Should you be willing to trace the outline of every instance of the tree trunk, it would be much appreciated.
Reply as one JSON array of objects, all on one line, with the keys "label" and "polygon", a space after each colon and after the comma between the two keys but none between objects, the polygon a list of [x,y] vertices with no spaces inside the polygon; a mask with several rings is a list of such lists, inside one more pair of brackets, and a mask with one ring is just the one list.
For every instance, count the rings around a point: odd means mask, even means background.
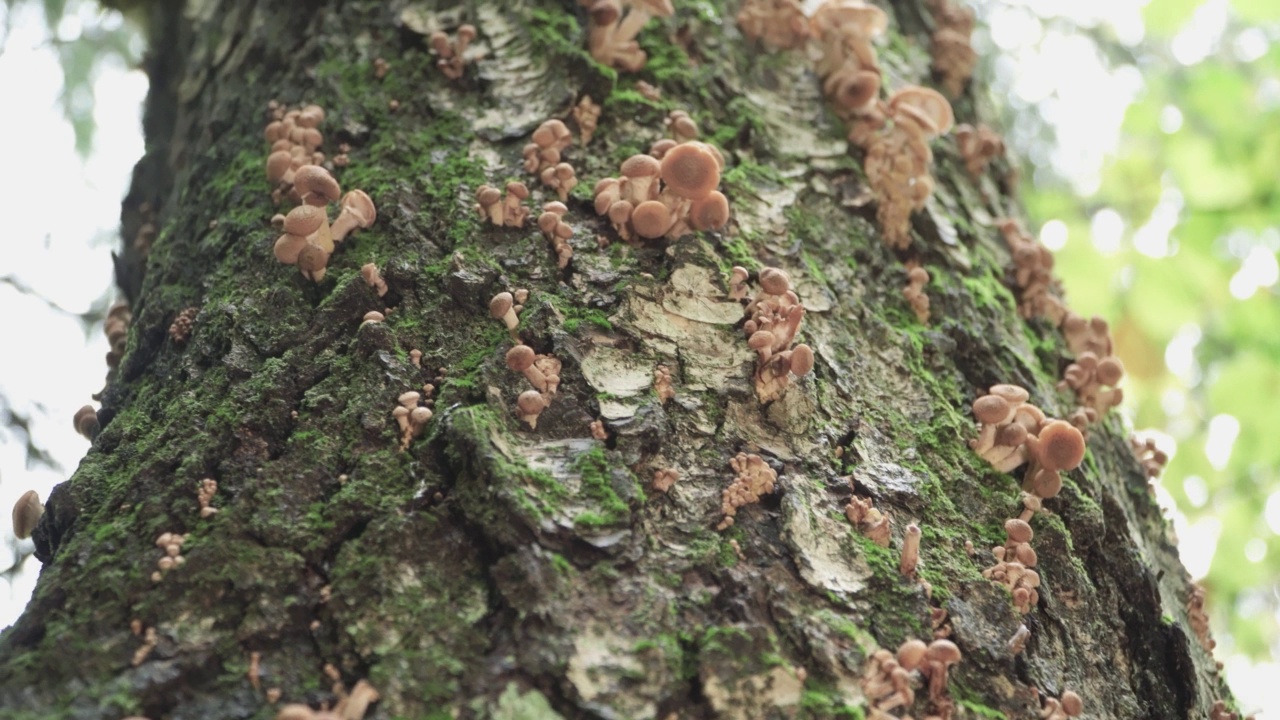
[{"label": "tree trunk", "polygon": [[[1020,616],[1006,589],[981,576],[1019,503],[1018,478],[994,470],[971,451],[973,398],[992,383],[1021,383],[1051,416],[1071,410],[1053,386],[1069,356],[1057,328],[1019,318],[1007,279],[1009,256],[992,221],[1013,203],[990,178],[976,188],[949,137],[935,143],[937,190],[927,212],[915,213],[913,248],[895,255],[881,240],[861,169],[802,52],[765,52],[738,33],[735,1],[679,2],[674,19],[652,21],[640,38],[650,61],[639,75],[615,74],[586,55],[586,11],[571,1],[435,2],[194,0],[150,4],[146,153],[124,205],[119,280],[134,312],[127,351],[102,396],[101,432],[74,476],[54,491],[34,537],[44,569],[29,609],[0,639],[0,707],[5,718],[273,718],[269,696],[318,706],[333,699],[330,663],[348,688],[365,679],[381,694],[368,718],[862,718],[862,667],[874,649],[932,636],[931,613],[941,607],[964,657],[949,676],[956,718],[1038,717],[1043,697],[1075,690],[1093,718],[1204,718],[1227,689],[1187,625],[1188,579],[1115,416],[1091,432],[1087,459],[1032,522],[1042,581],[1038,606]],[[350,166],[334,171],[345,189],[363,188],[378,205],[378,222],[341,245],[320,284],[275,261],[263,128],[269,99],[324,106],[325,153],[349,143]],[[591,187],[661,135],[664,116],[687,109],[728,160],[722,185],[734,213],[727,231],[630,247],[592,210]],[[552,195],[521,169],[521,149],[538,123],[567,113],[584,93],[604,106],[594,140],[565,150],[582,182],[568,201],[574,258],[564,271],[540,231],[483,224],[472,207],[478,185],[524,179],[540,204]],[[730,266],[785,268],[807,312],[801,333],[818,362],[778,400],[762,406],[752,386],[755,358],[742,333],[743,304],[726,296]],[[507,329],[487,313],[491,295],[520,288],[530,291],[518,325],[523,342],[564,362],[559,393],[531,431],[513,412],[527,380],[506,368]],[[895,0],[880,55],[888,88],[928,82],[928,14],[911,0]],[[757,453],[778,473],[777,490],[717,531],[736,453]],[[437,70],[425,34],[473,22],[483,56],[452,82]],[[401,393],[434,383],[434,418],[404,452],[392,411]],[[843,516],[854,487],[893,518],[892,550],[864,538]],[[902,296],[907,258],[930,270],[933,322],[921,325]],[[924,529],[918,582],[897,571],[903,531],[913,521]],[[186,533],[185,563],[154,580],[163,532]],[[192,337],[180,345],[166,332],[178,312],[196,306]],[[665,404],[651,388],[657,365],[671,369],[676,396]],[[204,478],[217,480],[213,517],[199,515],[196,494]],[[380,266],[390,292],[380,299],[358,272],[369,261]],[[157,214],[149,257],[134,240],[148,219],[144,202]],[[1022,623],[1032,631],[1024,653],[1013,655],[1006,644]],[[958,119],[976,121],[972,91],[955,104]],[[667,493],[651,486],[660,468],[680,473]],[[636,91],[639,78],[662,90],[656,102]],[[391,308],[385,323],[361,324],[366,312]],[[920,691],[914,716],[929,714],[930,699]],[[391,62],[385,79],[373,76],[377,57]],[[608,439],[592,439],[594,419],[603,419]]]}]

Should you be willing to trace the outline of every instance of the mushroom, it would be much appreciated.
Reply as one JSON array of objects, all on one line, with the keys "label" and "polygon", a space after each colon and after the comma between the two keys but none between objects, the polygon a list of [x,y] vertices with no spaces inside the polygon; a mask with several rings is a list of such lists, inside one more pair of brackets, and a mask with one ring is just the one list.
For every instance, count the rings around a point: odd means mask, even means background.
[{"label": "mushroom", "polygon": [[19,539],[25,539],[30,537],[44,512],[44,506],[40,501],[35,490],[27,490],[15,503],[12,513],[12,525],[15,536]]},{"label": "mushroom", "polygon": [[334,249],[334,241],[325,211],[322,207],[304,204],[294,208],[285,217],[283,229],[287,235],[301,236],[305,238],[308,243],[318,246],[327,254],[332,253]]},{"label": "mushroom", "polygon": [[1040,429],[1038,436],[1029,436],[1026,441],[1028,452],[1034,460],[1024,479],[1023,489],[1034,493],[1042,498],[1053,498],[1061,488],[1061,482],[1058,472],[1075,469],[1083,459],[1086,447],[1082,433],[1069,423],[1061,420],[1053,420]]},{"label": "mushroom", "polygon": [[914,577],[919,558],[919,552],[921,537],[921,530],[919,526],[913,523],[908,525],[905,532],[900,563],[900,573],[907,577]]},{"label": "mushroom", "polygon": [[295,173],[293,186],[294,190],[305,204],[317,206],[322,208],[330,202],[336,202],[341,196],[340,186],[328,171],[319,165],[308,165],[301,168]]},{"label": "mushroom", "polygon": [[542,394],[535,390],[529,390],[522,393],[517,400],[518,418],[528,424],[531,430],[536,430],[538,417],[549,404]]},{"label": "mushroom", "polygon": [[330,254],[314,244],[306,244],[297,256],[297,264],[302,275],[313,282],[318,282],[322,281],[326,273],[327,262]]},{"label": "mushroom", "polygon": [[91,441],[95,440],[100,428],[96,411],[91,405],[85,405],[75,412],[73,419],[73,423],[77,432]]},{"label": "mushroom", "polygon": [[546,376],[535,366],[536,356],[535,351],[527,345],[517,344],[506,353],[505,359],[508,367],[513,371],[523,373],[532,386],[541,393],[546,393],[548,389]]},{"label": "mushroom", "polygon": [[376,208],[370,197],[362,190],[357,189],[348,192],[342,197],[339,215],[332,224],[331,235],[334,242],[342,242],[348,234],[358,228],[368,228],[376,219]]},{"label": "mushroom", "polygon": [[519,320],[514,310],[514,298],[510,292],[500,292],[491,299],[489,307],[490,313],[493,318],[502,320],[505,324],[513,341],[520,342],[516,329],[519,324]]},{"label": "mushroom", "polygon": [[704,143],[689,142],[678,145],[666,154],[661,161],[661,178],[667,189],[680,197],[692,200],[699,200],[705,198],[713,192],[720,183],[720,166],[715,156]]}]

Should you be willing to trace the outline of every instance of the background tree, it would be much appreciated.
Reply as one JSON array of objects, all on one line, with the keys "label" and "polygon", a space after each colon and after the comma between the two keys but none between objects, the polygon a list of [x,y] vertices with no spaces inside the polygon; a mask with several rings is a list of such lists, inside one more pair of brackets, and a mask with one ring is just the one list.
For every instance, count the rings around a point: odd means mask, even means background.
[{"label": "background tree", "polygon": [[[865,654],[927,632],[931,605],[918,585],[898,577],[895,557],[850,530],[841,516],[851,485],[925,530],[922,570],[966,655],[951,684],[962,711],[1023,713],[1069,685],[1100,715],[1181,717],[1221,694],[1197,668],[1210,662],[1181,629],[1187,588],[1117,426],[1093,434],[1090,459],[1035,525],[1046,583],[1026,655],[1015,661],[1004,647],[1019,618],[962,547],[1002,542],[1002,522],[1016,507],[1015,482],[983,465],[965,446],[974,389],[1012,379],[1034,387],[1046,408],[1064,355],[1055,330],[1017,320],[1000,264],[1004,251],[951,145],[940,146],[939,203],[917,219],[915,253],[933,273],[934,326],[919,325],[902,297],[903,259],[883,248],[861,196],[860,173],[799,54],[761,54],[735,34],[728,9],[707,3],[647,29],[640,39],[651,60],[640,77],[664,92],[659,102],[585,57],[578,23],[564,6],[471,7],[464,15],[358,5],[301,18],[301,10],[227,5],[212,13],[153,10],[149,146],[125,209],[125,237],[137,238],[143,201],[158,209],[160,232],[145,267],[132,243],[121,264],[121,283],[135,302],[131,344],[99,414],[104,432],[74,480],[52,497],[36,538],[50,565],[29,614],[4,636],[6,703],[114,716],[129,708],[153,714],[263,713],[263,690],[279,686],[289,699],[329,685],[319,668],[332,661],[349,682],[367,676],[385,697],[378,712],[416,716],[442,706],[482,714],[546,705],[568,716],[637,716],[777,705],[827,718],[854,700]],[[593,144],[568,151],[585,181],[615,174],[619,162],[657,137],[667,109],[687,108],[730,160],[723,180],[736,220],[724,237],[686,238],[666,248],[595,247],[587,181],[570,202],[578,229],[573,264],[562,274],[541,235],[484,227],[468,208],[477,185],[519,176],[519,148],[540,120],[566,112],[582,90],[601,98],[605,110]],[[336,254],[328,280],[314,288],[270,259],[263,111],[269,98],[323,103],[330,138],[353,145],[343,185],[364,188],[380,203],[381,219]],[[809,311],[803,334],[819,356],[815,374],[763,410],[749,387],[751,359],[722,295],[730,263],[786,267]],[[483,313],[489,294],[511,286],[531,290],[520,331],[530,343],[565,360],[563,393],[530,435],[510,415],[522,379],[502,367],[505,331]],[[713,532],[733,453],[757,449],[780,470],[779,492],[723,535]],[[437,378],[408,361],[414,347],[439,374],[436,414],[425,437],[400,454],[389,412],[399,392]],[[457,84],[436,75],[423,35],[472,20],[486,56]],[[925,17],[902,9],[882,55],[892,86],[925,78]],[[185,566],[156,585],[148,581],[160,531],[189,531]],[[383,325],[358,326],[364,313],[381,305],[356,272],[365,260],[383,266],[395,310]],[[665,406],[643,389],[658,361],[675,368],[677,398]],[[638,487],[659,462],[681,468],[681,481],[665,496]],[[197,520],[196,489],[204,476],[219,479],[218,517]],[[185,348],[165,339],[170,320],[188,305],[201,308]],[[156,646],[134,670],[127,665],[144,639],[129,634],[133,618],[156,630]],[[50,657],[71,644],[83,661],[62,676]],[[589,441],[588,421],[605,414],[612,438]],[[381,83],[372,78],[378,55],[393,65]],[[254,652],[260,688],[245,679]]]}]

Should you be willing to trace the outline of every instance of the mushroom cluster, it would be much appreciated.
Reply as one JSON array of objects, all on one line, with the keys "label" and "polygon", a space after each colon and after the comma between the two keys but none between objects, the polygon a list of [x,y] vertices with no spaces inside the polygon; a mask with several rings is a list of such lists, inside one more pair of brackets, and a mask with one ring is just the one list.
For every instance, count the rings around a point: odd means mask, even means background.
[{"label": "mushroom cluster", "polygon": [[890,531],[891,527],[888,515],[875,508],[869,498],[862,498],[854,494],[845,508],[845,513],[850,523],[871,540],[882,547],[888,547],[890,543]]},{"label": "mushroom cluster", "polygon": [[889,123],[868,138],[864,165],[870,186],[878,202],[877,215],[885,241],[891,248],[902,250],[910,245],[910,212],[923,209],[933,190],[934,182],[930,172],[933,157],[929,144],[932,139],[949,131],[955,121],[950,104],[939,92],[927,88],[909,86],[894,93],[882,107],[881,113]]},{"label": "mushroom cluster", "polygon": [[660,403],[664,404],[675,397],[676,393],[674,387],[670,368],[664,364],[658,364],[654,371],[654,381],[653,386],[655,394],[658,396]]},{"label": "mushroom cluster", "polygon": [[199,307],[188,307],[178,313],[168,329],[168,333],[173,342],[178,345],[184,344],[189,338],[192,332],[194,324],[194,320],[198,313]]},{"label": "mushroom cluster", "polygon": [[976,399],[972,409],[981,426],[979,437],[969,442],[971,448],[1001,472],[1009,472],[1029,461],[1030,465],[1024,477],[1023,489],[1042,499],[1054,498],[1062,488],[1059,472],[1074,469],[1083,459],[1085,444],[1082,433],[1068,422],[1049,418],[1037,407],[1027,402],[1029,395],[1025,389],[1014,385],[994,385],[988,393]]},{"label": "mushroom cluster", "polygon": [[759,273],[759,291],[745,309],[747,319],[743,328],[749,345],[757,354],[755,385],[760,403],[766,403],[780,398],[788,387],[790,374],[802,377],[814,368],[815,356],[807,344],[792,345],[803,319],[804,309],[791,286],[787,272],[776,268],[766,268]]},{"label": "mushroom cluster", "polygon": [[550,355],[536,353],[531,347],[523,344],[516,344],[505,354],[505,360],[509,369],[523,374],[533,389],[523,392],[517,399],[517,414],[520,420],[527,423],[531,429],[536,429],[538,417],[549,405],[558,392],[562,364],[560,360]]},{"label": "mushroom cluster", "polygon": [[127,301],[122,299],[115,302],[108,310],[104,322],[104,333],[108,341],[110,348],[106,355],[106,362],[109,368],[117,368],[126,350],[128,332],[132,318],[130,307]]},{"label": "mushroom cluster", "polygon": [[1006,586],[1012,593],[1014,604],[1018,611],[1025,615],[1038,603],[1039,574],[1033,569],[1039,561],[1030,543],[1034,533],[1029,524],[1022,519],[1014,518],[1006,521],[1005,528],[1007,539],[1004,545],[991,548],[997,564],[982,570],[983,577]]},{"label": "mushroom cluster", "polygon": [[930,301],[923,289],[930,281],[930,277],[927,271],[923,268],[913,263],[909,263],[907,267],[908,284],[903,290],[903,294],[912,308],[920,322],[927,324],[930,316]]},{"label": "mushroom cluster", "polygon": [[305,166],[320,165],[325,162],[325,154],[319,150],[325,139],[319,128],[327,115],[321,106],[312,104],[299,109],[287,109],[276,101],[272,101],[269,106],[271,120],[264,129],[264,137],[271,147],[266,164],[267,179],[272,185],[272,199],[278,206],[286,197],[297,203],[300,195],[293,190],[294,178],[297,171]]},{"label": "mushroom cluster", "polygon": [[888,711],[909,707],[915,703],[916,672],[929,681],[929,697],[935,717],[949,718],[952,714],[954,703],[947,693],[949,667],[963,659],[960,650],[952,641],[938,638],[928,644],[915,638],[904,642],[895,654],[885,649],[877,649],[871,656],[864,667],[860,685],[871,707],[870,720],[886,720],[896,717]]},{"label": "mushroom cluster", "polygon": [[675,13],[671,0],[580,0],[581,4],[587,7],[589,16],[588,49],[593,58],[602,64],[627,72],[640,72],[647,60],[647,54],[641,49],[635,38],[651,17],[670,17]]},{"label": "mushroom cluster", "polygon": [[408,391],[401,394],[397,399],[398,405],[392,410],[392,415],[397,421],[401,434],[400,450],[405,451],[416,437],[420,435],[433,415],[432,410],[424,404],[420,404],[423,398],[422,394],[416,391]]},{"label": "mushroom cluster", "polygon": [[954,133],[958,149],[965,162],[967,172],[976,182],[985,172],[991,160],[1003,154],[1005,150],[1003,141],[999,134],[985,124],[974,126],[967,123],[955,126]]},{"label": "mushroom cluster", "polygon": [[550,119],[540,124],[532,134],[530,142],[525,145],[522,151],[525,172],[536,174],[556,166],[562,161],[562,152],[573,144],[573,134],[562,121],[557,119]]},{"label": "mushroom cluster", "polygon": [[1205,608],[1207,593],[1204,587],[1198,584],[1192,584],[1191,590],[1188,596],[1187,605],[1188,621],[1201,646],[1208,652],[1212,652],[1216,645],[1216,641],[1212,638],[1209,617]]},{"label": "mushroom cluster", "polygon": [[729,462],[736,475],[734,480],[722,493],[722,512],[724,517],[715,529],[724,530],[734,525],[737,509],[742,506],[759,502],[760,497],[774,491],[777,474],[758,454],[740,452]]},{"label": "mushroom cluster", "polygon": [[695,230],[713,230],[725,226],[729,218],[729,205],[726,197],[717,190],[725,158],[712,146],[694,140],[676,144],[672,139],[654,143],[661,159],[652,154],[633,155],[622,163],[619,178],[605,178],[595,185],[594,198],[596,214],[607,217],[622,240],[667,238],[674,240]]},{"label": "mushroom cluster", "polygon": [[1148,479],[1155,479],[1160,476],[1169,459],[1168,454],[1158,448],[1154,438],[1139,439],[1135,436],[1130,436],[1130,445]]},{"label": "mushroom cluster", "polygon": [[1019,315],[1024,318],[1045,317],[1055,324],[1062,324],[1067,311],[1060,297],[1061,293],[1060,283],[1053,275],[1054,258],[1051,252],[1044,246],[1025,233],[1014,219],[1001,219],[998,225],[1009,248],[1014,265],[1014,285],[1017,290]]},{"label": "mushroom cluster", "polygon": [[560,269],[564,269],[572,258],[573,250],[567,240],[573,236],[573,228],[564,221],[564,217],[569,210],[563,202],[552,201],[544,204],[542,213],[537,220],[538,227],[552,244],[552,248],[557,258],[557,265]]},{"label": "mushroom cluster", "polygon": [[[275,257],[286,265],[297,265],[302,275],[313,282],[319,282],[325,277],[327,265],[336,245],[342,242],[354,230],[371,226],[376,219],[376,209],[370,197],[363,190],[353,190],[342,196],[339,184],[327,170],[317,165],[310,165],[299,169],[293,176],[293,189],[302,203],[284,216],[282,226],[283,234],[277,238],[274,248]],[[340,213],[330,226],[327,212],[327,205],[340,199]]]},{"label": "mushroom cluster", "polygon": [[12,524],[14,535],[19,539],[25,539],[30,537],[44,512],[44,505],[40,502],[39,497],[35,490],[28,490],[19,497],[12,510]]},{"label": "mushroom cluster", "polygon": [[728,285],[729,290],[728,294],[728,298],[732,300],[745,300],[749,293],[749,288],[748,281],[750,274],[748,270],[740,266],[732,267]]},{"label": "mushroom cluster", "polygon": [[1040,714],[1041,720],[1064,720],[1079,717],[1083,714],[1083,700],[1077,693],[1069,690],[1063,692],[1060,698],[1045,697],[1043,700],[1044,704]]},{"label": "mushroom cluster", "polygon": [[745,36],[754,40],[760,40],[767,48],[775,50],[803,48],[810,36],[810,25],[800,0],[746,0],[736,17],[738,27]]},{"label": "mushroom cluster", "polygon": [[507,182],[505,194],[496,188],[486,184],[481,185],[476,192],[477,203],[474,207],[482,218],[487,218],[493,225],[522,228],[530,213],[530,209],[522,204],[531,195],[526,185],[520,182]]},{"label": "mushroom cluster", "polygon": [[185,563],[185,558],[181,553],[181,548],[188,536],[178,533],[166,532],[157,537],[155,545],[165,552],[157,562],[157,570],[152,573],[151,578],[152,582],[158,582],[162,579],[162,575],[175,568],[180,567]]},{"label": "mushroom cluster", "polygon": [[602,109],[589,95],[584,95],[570,112],[579,129],[581,145],[585,147],[589,143],[597,128]]},{"label": "mushroom cluster", "polygon": [[459,79],[463,76],[468,59],[465,54],[471,43],[477,36],[477,31],[475,27],[469,24],[460,25],[455,34],[455,39],[451,41],[445,32],[438,30],[431,34],[429,41],[433,54],[437,57],[436,64],[446,78],[453,80]]},{"label": "mushroom cluster", "polygon": [[213,507],[211,503],[218,490],[218,483],[211,478],[206,478],[201,481],[200,486],[197,491],[197,498],[199,506],[199,515],[202,519],[211,517],[219,512],[218,508]]},{"label": "mushroom cluster", "polygon": [[881,73],[873,41],[887,29],[888,18],[884,11],[861,0],[826,0],[815,12],[810,22],[810,32],[817,42],[819,53],[815,69],[821,81],[824,95],[833,106],[837,114],[850,125],[850,143],[865,148],[869,139],[883,121],[883,114],[878,102],[881,85]]},{"label": "mushroom cluster", "polygon": [[1079,408],[1076,412],[1088,423],[1094,422],[1123,401],[1123,390],[1117,387],[1124,374],[1123,365],[1117,356],[1108,356],[1100,358],[1090,350],[1081,353],[1065,368],[1063,378],[1056,386],[1059,391],[1074,390]]},{"label": "mushroom cluster", "polygon": [[663,468],[655,471],[653,483],[654,490],[663,493],[668,492],[671,488],[679,479],[679,475],[678,471],[672,468]]},{"label": "mushroom cluster", "polygon": [[933,16],[934,30],[931,35],[930,51],[932,58],[932,67],[947,95],[953,98],[959,97],[972,74],[977,62],[977,54],[971,46],[970,40],[974,27],[974,12],[949,0],[929,0],[927,4]]}]

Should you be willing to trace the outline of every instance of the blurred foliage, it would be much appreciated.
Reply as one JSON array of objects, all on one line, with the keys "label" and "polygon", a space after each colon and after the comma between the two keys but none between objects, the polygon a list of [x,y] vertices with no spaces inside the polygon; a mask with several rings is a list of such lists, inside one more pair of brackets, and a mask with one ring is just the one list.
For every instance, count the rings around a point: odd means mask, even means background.
[{"label": "blurred foliage", "polygon": [[[1128,374],[1124,391],[1137,428],[1153,428],[1159,444],[1174,456],[1158,484],[1168,491],[1192,529],[1210,528],[1210,533],[1184,532],[1211,541],[1215,519],[1220,532],[1205,584],[1220,643],[1255,658],[1280,654],[1280,516],[1280,495],[1272,501],[1272,525],[1263,516],[1269,498],[1280,492],[1280,444],[1275,437],[1280,421],[1280,314],[1275,256],[1280,248],[1280,2],[1268,0],[1154,0],[1141,9],[1145,36],[1125,47],[1101,26],[1087,33],[1113,67],[1130,64],[1141,72],[1142,89],[1124,116],[1118,149],[1106,159],[1097,188],[1082,198],[1064,179],[1053,180],[1040,171],[1024,199],[1033,222],[1064,222],[1069,240],[1056,257],[1073,309],[1109,318]],[[1015,112],[1012,122],[1032,124],[1015,133],[1037,139],[1047,131],[1033,113]]]},{"label": "blurred foliage", "polygon": [[[119,13],[104,11],[96,0],[39,0],[48,32],[48,41],[58,54],[63,74],[63,85],[59,100],[64,113],[74,130],[77,150],[82,155],[87,155],[92,147],[94,128],[94,82],[97,73],[105,63],[120,63],[126,66],[134,66],[139,62],[142,50],[138,32],[128,27]],[[36,4],[36,0],[3,0],[6,7],[3,33],[0,37],[0,52],[10,33],[14,17],[19,6]]]}]

